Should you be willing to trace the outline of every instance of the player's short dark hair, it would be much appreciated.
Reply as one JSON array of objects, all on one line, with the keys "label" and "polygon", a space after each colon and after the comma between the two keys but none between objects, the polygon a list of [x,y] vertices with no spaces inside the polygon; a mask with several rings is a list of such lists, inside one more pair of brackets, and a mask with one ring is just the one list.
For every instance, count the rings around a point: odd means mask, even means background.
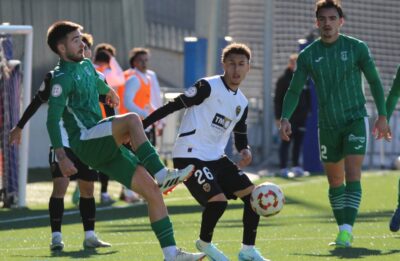
[{"label": "player's short dark hair", "polygon": [[226,58],[231,54],[242,54],[246,56],[250,63],[251,56],[251,52],[250,48],[246,45],[242,43],[231,43],[223,49],[221,57],[221,61],[224,62],[225,62]]},{"label": "player's short dark hair", "polygon": [[108,51],[111,55],[115,57],[116,55],[116,48],[112,45],[108,43],[101,43],[97,45],[96,45],[94,53],[95,53],[95,57],[97,53],[104,50]]},{"label": "player's short dark hair", "polygon": [[337,11],[340,18],[344,18],[344,14],[341,5],[335,0],[319,0],[316,4],[315,12],[316,16],[316,18],[318,18],[319,12],[321,9],[328,8],[335,8]]},{"label": "player's short dark hair", "polygon": [[134,64],[133,64],[136,58],[140,55],[145,54],[149,55],[150,53],[149,49],[148,49],[141,47],[136,47],[132,49],[131,49],[129,53],[129,63],[132,69],[133,67],[134,69]]},{"label": "player's short dark hair", "polygon": [[87,33],[82,33],[82,41],[90,48],[92,47],[93,43],[93,36],[91,34]]},{"label": "player's short dark hair", "polygon": [[58,54],[57,45],[66,38],[67,34],[68,34],[76,30],[83,30],[82,26],[76,23],[70,21],[62,20],[63,21],[58,21],[52,24],[49,28],[47,32],[47,43],[51,50],[57,54]]},{"label": "player's short dark hair", "polygon": [[98,51],[95,55],[94,60],[95,63],[101,63],[99,62],[108,63],[110,62],[110,58],[109,54],[105,53],[107,52],[102,51]]}]

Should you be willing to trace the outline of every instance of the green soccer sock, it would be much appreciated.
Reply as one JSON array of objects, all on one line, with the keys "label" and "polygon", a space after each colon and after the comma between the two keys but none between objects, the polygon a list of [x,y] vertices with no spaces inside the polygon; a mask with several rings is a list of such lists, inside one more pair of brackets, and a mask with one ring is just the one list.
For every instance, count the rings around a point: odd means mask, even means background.
[{"label": "green soccer sock", "polygon": [[169,216],[166,216],[166,217],[153,223],[151,223],[152,230],[153,230],[161,246],[161,248],[164,248],[170,246],[175,246],[176,244],[174,237],[173,228],[172,224],[170,221]]},{"label": "green soccer sock", "polygon": [[332,210],[335,218],[338,225],[342,225],[344,222],[344,207],[345,187],[343,183],[341,186],[334,188],[329,188],[329,198]]},{"label": "green soccer sock", "polygon": [[165,166],[161,160],[156,150],[151,144],[149,141],[145,142],[139,146],[135,153],[144,167],[152,176],[162,169],[166,167]]},{"label": "green soccer sock", "polygon": [[348,182],[346,183],[345,196],[344,217],[344,223],[353,226],[356,218],[361,200],[362,192],[361,185],[360,181],[351,181],[353,182]]}]

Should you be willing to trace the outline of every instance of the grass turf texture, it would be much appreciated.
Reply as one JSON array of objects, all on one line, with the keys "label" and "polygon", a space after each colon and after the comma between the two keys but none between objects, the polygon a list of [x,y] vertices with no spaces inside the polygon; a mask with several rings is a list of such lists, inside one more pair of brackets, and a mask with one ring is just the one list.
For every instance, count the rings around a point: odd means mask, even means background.
[{"label": "grass turf texture", "polygon": [[[383,172],[364,172],[362,181],[363,195],[359,215],[354,228],[354,240],[352,249],[336,249],[328,246],[329,242],[334,240],[337,234],[337,228],[328,203],[327,191],[328,187],[325,176],[313,176],[296,179],[264,178],[256,182],[271,181],[281,186],[286,196],[286,204],[281,212],[277,216],[261,219],[258,231],[257,246],[263,255],[272,260],[332,260],[351,259],[374,260],[400,260],[400,233],[389,232],[388,224],[393,210],[397,203],[397,186],[400,172],[387,171]],[[25,209],[0,209],[0,260],[62,260],[81,259],[112,260],[162,260],[162,254],[157,241],[150,227],[145,204],[129,205],[119,201],[112,206],[97,204],[96,231],[101,239],[112,244],[111,248],[92,250],[83,250],[82,243],[84,235],[78,209],[71,204],[71,194],[75,186],[75,182],[71,182],[65,201],[65,213],[62,230],[65,247],[63,252],[51,253],[49,249],[50,231],[47,206],[52,184],[41,177],[48,177],[49,173],[42,173],[38,179],[33,172],[27,191],[27,202],[29,207]],[[165,198],[174,227],[178,246],[188,251],[195,251],[194,242],[198,237],[200,225],[201,209],[182,184],[175,191]],[[242,237],[242,202],[238,200],[230,202],[214,233],[214,242],[231,260],[236,260]],[[116,199],[120,190],[120,184],[111,181],[109,191]],[[99,182],[95,191],[96,201],[99,202]]]}]

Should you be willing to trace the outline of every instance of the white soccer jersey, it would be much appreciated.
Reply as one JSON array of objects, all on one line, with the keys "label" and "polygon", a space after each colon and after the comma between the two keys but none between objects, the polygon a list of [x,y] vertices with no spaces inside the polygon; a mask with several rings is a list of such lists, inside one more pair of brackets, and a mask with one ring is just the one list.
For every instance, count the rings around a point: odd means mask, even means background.
[{"label": "white soccer jersey", "polygon": [[[211,92],[208,98],[198,105],[187,108],[183,117],[176,142],[173,151],[173,158],[197,158],[204,161],[217,160],[225,154],[224,150],[234,127],[239,121],[248,105],[248,100],[239,89],[235,92],[226,87],[220,75],[207,78],[204,78],[211,88]],[[195,96],[198,89],[194,86],[188,89],[184,94],[188,97]]]}]

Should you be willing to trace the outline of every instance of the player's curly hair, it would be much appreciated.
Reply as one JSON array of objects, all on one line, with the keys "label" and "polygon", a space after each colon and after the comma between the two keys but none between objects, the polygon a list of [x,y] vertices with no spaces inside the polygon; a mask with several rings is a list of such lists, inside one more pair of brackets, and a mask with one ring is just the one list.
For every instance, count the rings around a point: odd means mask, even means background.
[{"label": "player's curly hair", "polygon": [[50,26],[47,32],[47,43],[50,48],[54,53],[59,54],[58,52],[57,45],[66,38],[67,34],[68,34],[76,30],[83,30],[82,26],[76,23],[69,21],[65,20],[61,20],[54,23]]},{"label": "player's curly hair", "polygon": [[82,33],[82,41],[90,48],[92,47],[93,43],[93,36],[91,34],[87,33]]},{"label": "player's curly hair", "polygon": [[246,56],[250,63],[251,56],[251,52],[250,48],[246,45],[242,43],[236,43],[236,42],[228,45],[223,49],[221,57],[221,62],[224,63],[227,57],[231,54],[242,54]]},{"label": "player's curly hair", "polygon": [[319,12],[321,9],[328,8],[335,8],[337,11],[340,18],[344,18],[344,14],[341,6],[339,2],[335,0],[319,0],[316,4],[315,10],[316,18],[318,18]]},{"label": "player's curly hair", "polygon": [[133,67],[134,69],[134,62],[135,60],[138,56],[143,54],[150,55],[150,50],[142,47],[136,47],[132,49],[131,49],[129,53],[129,63],[132,69]]},{"label": "player's curly hair", "polygon": [[95,53],[95,57],[97,53],[105,50],[106,51],[110,53],[111,55],[115,57],[116,55],[116,48],[112,45],[108,43],[101,43],[97,45],[96,45],[94,53]]}]

